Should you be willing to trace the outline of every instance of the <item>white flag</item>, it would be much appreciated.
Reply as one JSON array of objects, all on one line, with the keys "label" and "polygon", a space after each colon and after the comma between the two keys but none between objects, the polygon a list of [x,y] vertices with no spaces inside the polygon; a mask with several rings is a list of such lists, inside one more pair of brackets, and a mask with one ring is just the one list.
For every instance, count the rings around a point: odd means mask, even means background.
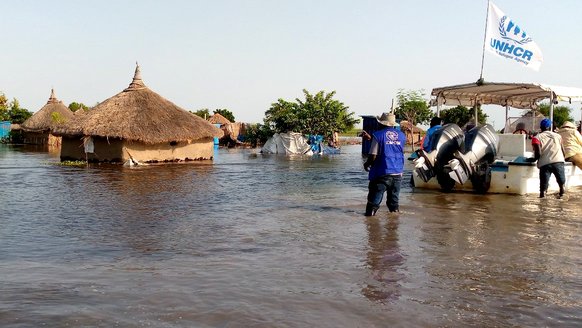
[{"label": "white flag", "polygon": [[496,6],[490,1],[488,12],[486,38],[486,43],[485,48],[489,51],[497,55],[517,62],[537,71],[538,71],[543,61],[543,56],[539,47],[525,31],[514,21],[506,15]]}]

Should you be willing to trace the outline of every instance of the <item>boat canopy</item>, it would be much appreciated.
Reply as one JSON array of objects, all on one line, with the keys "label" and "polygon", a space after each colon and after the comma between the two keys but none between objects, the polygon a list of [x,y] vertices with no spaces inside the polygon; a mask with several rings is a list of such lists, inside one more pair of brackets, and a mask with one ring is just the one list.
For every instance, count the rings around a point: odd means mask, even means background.
[{"label": "boat canopy", "polygon": [[529,83],[505,83],[486,82],[482,83],[473,83],[434,88],[431,93],[432,98],[431,105],[439,107],[443,105],[450,106],[455,106],[460,105],[473,107],[477,104],[487,105],[491,104],[522,109],[536,109],[539,101],[546,99],[564,101],[570,102],[575,101],[582,101],[582,89],[578,88],[557,86]]}]

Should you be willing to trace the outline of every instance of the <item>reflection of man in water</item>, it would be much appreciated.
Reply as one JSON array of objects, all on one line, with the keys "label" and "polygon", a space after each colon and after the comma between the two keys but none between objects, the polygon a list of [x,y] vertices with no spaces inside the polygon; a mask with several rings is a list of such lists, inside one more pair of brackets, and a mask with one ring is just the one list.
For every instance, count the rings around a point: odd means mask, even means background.
[{"label": "reflection of man in water", "polygon": [[404,274],[398,272],[398,268],[404,263],[404,257],[401,255],[398,243],[398,218],[389,219],[383,227],[377,217],[370,217],[366,219],[368,234],[369,249],[367,254],[366,263],[370,271],[371,277],[370,281],[366,283],[362,291],[364,296],[373,301],[384,303],[396,300],[401,296],[399,281],[404,278]]}]

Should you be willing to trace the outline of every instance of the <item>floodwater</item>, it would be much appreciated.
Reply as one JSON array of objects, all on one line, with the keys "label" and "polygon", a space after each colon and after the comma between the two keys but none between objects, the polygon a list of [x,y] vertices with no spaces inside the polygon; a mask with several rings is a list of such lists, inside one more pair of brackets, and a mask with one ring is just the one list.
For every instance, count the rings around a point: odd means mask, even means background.
[{"label": "floodwater", "polygon": [[363,217],[367,185],[359,146],[345,146],[341,155],[309,158],[259,155],[256,150],[217,150],[215,162],[129,168],[114,166],[67,167],[55,165],[58,154],[44,153],[21,147],[0,145],[0,327],[467,327],[578,327],[582,325],[582,219],[580,214],[582,191],[570,191],[566,200],[529,196],[483,195],[414,190],[407,182],[402,189],[400,215],[388,214],[385,204],[374,218]]}]

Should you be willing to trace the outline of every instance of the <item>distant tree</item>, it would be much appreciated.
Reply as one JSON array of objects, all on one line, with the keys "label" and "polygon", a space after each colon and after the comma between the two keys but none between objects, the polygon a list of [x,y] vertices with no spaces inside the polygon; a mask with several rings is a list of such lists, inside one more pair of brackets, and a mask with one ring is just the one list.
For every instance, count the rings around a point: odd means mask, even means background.
[{"label": "distant tree", "polygon": [[297,104],[279,98],[276,103],[272,103],[270,109],[265,112],[264,124],[274,133],[290,132],[292,131],[299,132],[302,127],[298,115],[299,110]]},{"label": "distant tree", "polygon": [[260,144],[264,144],[273,133],[273,132],[267,125],[261,124],[251,124],[246,127],[245,135],[243,137],[243,141],[250,143],[252,147],[256,147]]},{"label": "distant tree", "polygon": [[[433,114],[429,107],[429,103],[424,98],[424,94],[422,90],[409,90],[407,91],[400,89],[397,94],[397,99],[398,105],[394,112],[397,117],[407,120],[413,126],[420,124],[429,122]],[[413,129],[409,131],[411,139],[413,141]],[[413,146],[413,151],[414,149],[414,143]]]},{"label": "distant tree", "polygon": [[196,111],[190,111],[191,113],[200,117],[204,119],[208,119],[210,117],[210,113],[208,108],[204,108]]},{"label": "distant tree", "polygon": [[424,124],[429,122],[433,115],[433,114],[429,107],[429,103],[424,98],[424,94],[423,90],[406,90],[400,89],[397,94],[397,99],[398,105],[394,112],[397,117],[407,120],[413,125],[420,124]]},{"label": "distant tree", "polygon": [[327,139],[331,139],[334,132],[344,132],[353,128],[360,120],[354,117],[355,113],[348,111],[349,107],[337,100],[333,99],[335,91],[326,94],[324,90],[313,95],[304,89],[303,92],[306,100],[296,99],[296,102],[291,102],[279,99],[277,103],[273,103],[270,109],[265,112],[264,123],[274,132],[286,132],[290,131],[299,132],[303,134],[322,135]]},{"label": "distant tree", "polygon": [[0,121],[8,121],[10,117],[8,113],[9,109],[9,103],[7,97],[3,94],[5,93],[0,92]]},{"label": "distant tree", "polygon": [[[567,106],[554,106],[553,115],[553,119],[554,127],[560,127],[567,121],[575,122],[574,120],[570,115],[571,109]],[[540,113],[549,118],[550,107],[550,103],[541,103],[537,109]]]},{"label": "distant tree", "polygon": [[68,108],[73,112],[75,112],[80,109],[87,111],[89,110],[89,107],[85,105],[82,103],[73,102],[69,104]]},{"label": "distant tree", "polygon": [[[461,127],[469,122],[474,120],[474,115],[475,111],[474,108],[468,108],[464,106],[460,105],[449,109],[445,109],[440,112],[440,116],[445,124],[454,123]],[[478,120],[480,124],[485,124],[487,121],[488,114],[484,114],[480,107],[478,110]]]},{"label": "distant tree", "polygon": [[215,109],[213,113],[216,114],[220,114],[231,122],[235,122],[235,118],[232,112],[227,109]]},{"label": "distant tree", "polygon": [[15,97],[12,102],[10,104],[10,108],[8,111],[9,120],[13,123],[16,124],[21,124],[33,115],[34,114],[26,109],[22,108],[21,109],[18,101]]}]

